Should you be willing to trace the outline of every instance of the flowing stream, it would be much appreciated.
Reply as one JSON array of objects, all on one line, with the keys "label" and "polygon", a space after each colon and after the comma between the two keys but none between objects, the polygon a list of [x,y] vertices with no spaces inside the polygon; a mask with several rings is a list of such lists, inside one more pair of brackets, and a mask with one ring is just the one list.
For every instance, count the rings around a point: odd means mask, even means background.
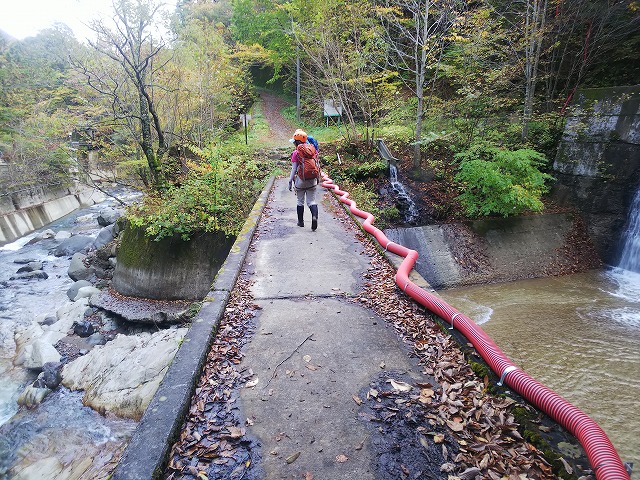
[{"label": "flowing stream", "polygon": [[476,321],[508,356],[522,369],[581,409],[601,426],[612,442],[623,460],[640,466],[640,322],[640,189],[632,202],[626,229],[622,237],[622,256],[618,267],[575,275],[455,289],[440,292],[444,299]]},{"label": "flowing stream", "polygon": [[413,224],[418,217],[419,213],[415,204],[406,190],[403,184],[398,181],[398,171],[396,166],[391,161],[389,164],[390,180],[390,184],[397,196],[403,212],[404,214],[404,220],[406,223]]},{"label": "flowing stream", "polygon": [[[46,398],[41,405],[34,409],[18,408],[17,397],[24,388],[35,379],[36,373],[12,365],[15,352],[14,333],[17,327],[30,324],[38,315],[55,315],[56,310],[69,301],[66,292],[73,282],[67,275],[70,258],[53,256],[48,251],[59,243],[52,239],[29,243],[41,230],[52,229],[55,233],[62,230],[96,236],[100,228],[96,220],[100,209],[113,204],[108,201],[89,208],[79,210],[37,231],[0,248],[0,479],[11,478],[17,470],[25,468],[39,468],[36,462],[54,459],[64,466],[84,461],[94,465],[88,471],[91,478],[104,478],[99,471],[111,462],[133,432],[136,423],[132,421],[105,417],[82,405],[82,393],[70,392],[62,386]],[[49,277],[45,279],[10,280],[20,266],[15,260],[41,260]],[[77,468],[83,471],[86,465]]]},{"label": "flowing stream", "polygon": [[630,210],[631,214],[625,231],[622,236],[622,243],[623,247],[619,267],[623,269],[635,272],[640,273],[640,188],[634,198]]},{"label": "flowing stream", "polygon": [[640,274],[619,269],[611,269],[561,277],[553,277],[498,284],[453,289],[439,292],[446,301],[475,320],[510,358],[521,368],[537,380],[555,391],[593,418],[604,429],[624,462],[634,462],[637,468],[640,464],[640,341]]}]

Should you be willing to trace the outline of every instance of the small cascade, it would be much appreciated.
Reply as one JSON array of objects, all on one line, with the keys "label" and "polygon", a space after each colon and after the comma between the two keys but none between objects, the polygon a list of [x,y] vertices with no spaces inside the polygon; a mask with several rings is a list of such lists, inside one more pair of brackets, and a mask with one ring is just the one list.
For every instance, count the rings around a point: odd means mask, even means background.
[{"label": "small cascade", "polygon": [[404,214],[404,218],[405,222],[410,224],[415,222],[418,218],[419,214],[416,206],[410,196],[406,191],[404,187],[398,180],[398,173],[396,165],[390,161],[389,165],[390,173],[390,182],[392,188],[397,195],[399,203]]},{"label": "small cascade", "polygon": [[636,193],[631,205],[627,225],[621,239],[623,247],[620,261],[618,267],[630,271],[640,273],[640,188]]}]

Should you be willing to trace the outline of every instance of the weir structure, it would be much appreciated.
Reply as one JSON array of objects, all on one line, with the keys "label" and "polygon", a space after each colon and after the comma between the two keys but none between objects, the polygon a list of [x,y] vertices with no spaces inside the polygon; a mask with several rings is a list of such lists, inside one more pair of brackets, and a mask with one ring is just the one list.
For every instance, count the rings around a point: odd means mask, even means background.
[{"label": "weir structure", "polygon": [[351,213],[363,219],[362,228],[374,237],[381,247],[404,258],[396,273],[395,282],[405,293],[458,330],[469,340],[476,350],[500,379],[500,385],[505,384],[570,432],[582,444],[597,480],[630,480],[630,474],[608,437],[595,421],[565,399],[547,387],[538,382],[516,366],[482,329],[471,319],[431,293],[418,286],[408,278],[418,257],[417,252],[397,243],[390,241],[383,232],[373,225],[375,218],[371,213],[358,209],[355,201],[349,199],[349,193],[340,189],[326,173],[322,172],[323,181],[322,186],[338,196],[340,201],[348,206]]}]

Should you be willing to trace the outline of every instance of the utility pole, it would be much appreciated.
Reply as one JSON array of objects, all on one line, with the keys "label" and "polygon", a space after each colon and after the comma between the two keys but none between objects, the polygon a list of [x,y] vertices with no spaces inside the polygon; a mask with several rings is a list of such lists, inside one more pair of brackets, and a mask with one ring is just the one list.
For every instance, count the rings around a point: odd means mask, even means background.
[{"label": "utility pole", "polygon": [[300,119],[301,102],[300,99],[300,65],[299,48],[297,45],[296,50],[296,106],[297,120],[299,123]]}]

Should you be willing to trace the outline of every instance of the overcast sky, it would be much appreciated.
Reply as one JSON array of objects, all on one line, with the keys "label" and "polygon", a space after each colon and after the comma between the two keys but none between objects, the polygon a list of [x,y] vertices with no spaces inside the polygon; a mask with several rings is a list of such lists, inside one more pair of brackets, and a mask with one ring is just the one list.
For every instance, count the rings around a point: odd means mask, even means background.
[{"label": "overcast sky", "polygon": [[[37,34],[40,30],[50,27],[56,22],[67,24],[73,31],[78,40],[84,40],[87,36],[91,36],[90,31],[83,23],[102,16],[111,17],[111,0],[0,0],[0,29],[20,40]],[[175,4],[175,0],[167,0],[166,3]]]}]

